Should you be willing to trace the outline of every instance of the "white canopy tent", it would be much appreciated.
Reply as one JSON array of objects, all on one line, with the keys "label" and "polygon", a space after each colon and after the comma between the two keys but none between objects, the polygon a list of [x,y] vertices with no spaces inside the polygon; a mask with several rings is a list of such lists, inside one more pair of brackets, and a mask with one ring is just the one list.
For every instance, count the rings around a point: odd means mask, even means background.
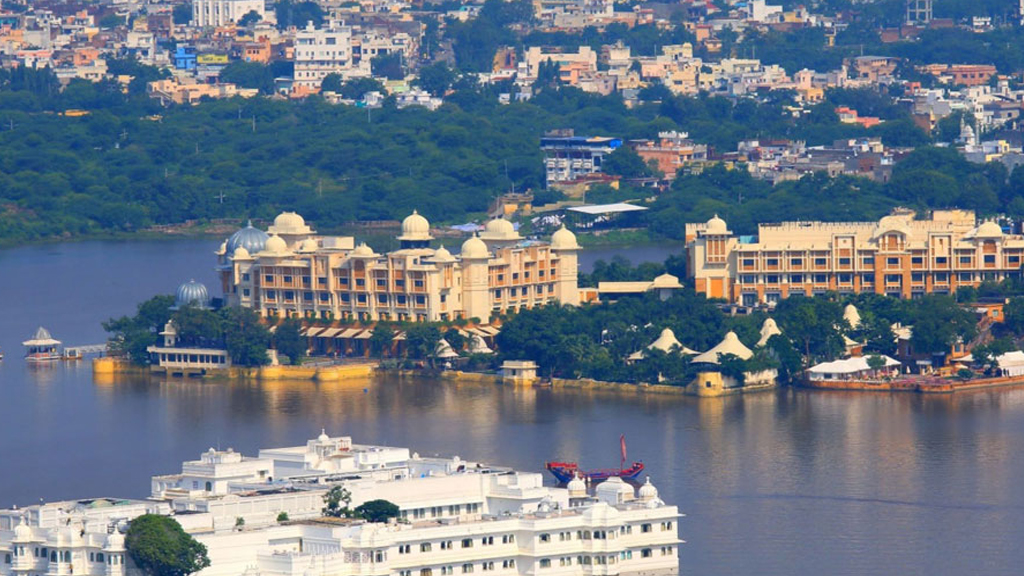
[{"label": "white canopy tent", "polygon": [[[868,364],[868,357],[860,356],[818,364],[808,369],[808,376],[810,380],[842,380],[853,379],[865,375],[873,370]],[[899,367],[900,363],[896,360],[884,355],[879,355],[885,362],[883,369],[890,373],[892,368]]]}]

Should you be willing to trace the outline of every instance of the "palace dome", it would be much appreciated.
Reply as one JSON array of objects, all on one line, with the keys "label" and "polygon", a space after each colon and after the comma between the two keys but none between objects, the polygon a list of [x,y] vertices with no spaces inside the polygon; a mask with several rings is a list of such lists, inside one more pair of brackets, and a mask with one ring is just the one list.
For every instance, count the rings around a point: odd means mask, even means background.
[{"label": "palace dome", "polygon": [[473,236],[465,241],[462,245],[460,255],[462,259],[482,259],[490,257],[486,244],[477,236]]},{"label": "palace dome", "polygon": [[576,250],[580,248],[577,241],[575,234],[562,225],[559,229],[552,234],[551,241],[551,248],[555,250]]},{"label": "palace dome", "polygon": [[454,262],[455,260],[450,251],[446,249],[442,244],[434,253],[430,258],[430,260],[439,263],[443,263]]},{"label": "palace dome", "polygon": [[303,252],[315,252],[319,247],[316,240],[312,238],[308,238],[304,240],[299,244],[298,251]]},{"label": "palace dome", "polygon": [[313,232],[310,227],[306,224],[303,217],[295,212],[283,212],[275,218],[274,223],[268,230],[271,234],[297,235],[312,234]]},{"label": "palace dome", "polygon": [[197,306],[201,308],[205,308],[209,306],[210,298],[207,289],[203,284],[192,279],[182,284],[177,288],[175,296],[175,308],[180,308],[191,305]]},{"label": "palace dome", "polygon": [[402,234],[398,238],[399,240],[410,241],[428,241],[432,239],[430,235],[430,225],[427,219],[420,215],[415,209],[412,214],[407,217],[403,220],[401,228]]},{"label": "palace dome", "polygon": [[232,257],[233,260],[246,260],[251,258],[251,254],[243,245],[234,250]]},{"label": "palace dome", "polygon": [[640,487],[638,492],[640,500],[645,501],[651,500],[657,498],[659,493],[656,487],[651,483],[649,475],[645,483]]},{"label": "palace dome", "polygon": [[716,214],[706,222],[706,234],[723,235],[729,234],[726,222]]},{"label": "palace dome", "polygon": [[31,540],[33,536],[32,529],[24,523],[19,523],[14,529],[14,535],[13,542],[26,542]]},{"label": "palace dome", "polygon": [[266,253],[275,254],[282,254],[287,253],[288,249],[287,244],[281,237],[275,234],[268,239],[265,246]]},{"label": "palace dome", "polygon": [[516,231],[512,223],[502,217],[490,220],[486,224],[483,232],[481,238],[487,240],[507,241],[514,240],[520,240],[521,236]]},{"label": "palace dome", "polygon": [[233,233],[226,242],[225,253],[231,255],[239,248],[244,248],[250,253],[255,253],[263,250],[269,237],[267,233],[252,226],[251,220],[246,226]]},{"label": "palace dome", "polygon": [[361,243],[351,252],[351,256],[362,257],[373,257],[377,255],[372,250],[365,242]]},{"label": "palace dome", "polygon": [[569,492],[570,497],[580,497],[586,495],[586,483],[578,476],[574,476],[572,480],[570,480],[566,486]]}]

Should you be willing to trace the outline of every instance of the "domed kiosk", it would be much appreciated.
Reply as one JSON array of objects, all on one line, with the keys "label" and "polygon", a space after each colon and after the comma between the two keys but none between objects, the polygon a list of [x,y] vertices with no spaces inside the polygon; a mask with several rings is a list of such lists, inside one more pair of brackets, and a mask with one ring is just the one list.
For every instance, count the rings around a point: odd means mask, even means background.
[{"label": "domed kiosk", "polygon": [[189,306],[195,306],[202,309],[210,309],[210,299],[209,294],[205,285],[192,279],[178,286],[175,295],[175,303],[172,309],[177,310]]},{"label": "domed kiosk", "polygon": [[412,214],[405,218],[402,223],[401,230],[401,235],[397,238],[402,249],[419,248],[427,248],[430,242],[433,238],[430,234],[430,225],[427,219],[417,213],[415,209]]},{"label": "domed kiosk", "polygon": [[233,233],[226,241],[225,252],[226,256],[233,256],[238,248],[243,248],[250,254],[254,254],[263,250],[269,237],[267,233],[252,226],[252,222],[248,221],[246,226]]},{"label": "domed kiosk", "polygon": [[522,236],[516,231],[514,225],[503,217],[498,217],[487,222],[484,229],[480,234],[480,239],[489,244],[501,245],[505,245],[518,242],[522,240]]}]

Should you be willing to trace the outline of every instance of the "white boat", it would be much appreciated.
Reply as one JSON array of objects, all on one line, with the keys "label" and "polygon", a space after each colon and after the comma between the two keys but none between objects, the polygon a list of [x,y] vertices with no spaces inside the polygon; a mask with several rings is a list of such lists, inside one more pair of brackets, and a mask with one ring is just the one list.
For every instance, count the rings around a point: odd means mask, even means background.
[{"label": "white boat", "polygon": [[27,348],[25,358],[29,362],[45,362],[59,360],[61,359],[61,341],[54,339],[50,333],[44,328],[40,326],[36,331],[31,339],[25,341],[21,344]]}]

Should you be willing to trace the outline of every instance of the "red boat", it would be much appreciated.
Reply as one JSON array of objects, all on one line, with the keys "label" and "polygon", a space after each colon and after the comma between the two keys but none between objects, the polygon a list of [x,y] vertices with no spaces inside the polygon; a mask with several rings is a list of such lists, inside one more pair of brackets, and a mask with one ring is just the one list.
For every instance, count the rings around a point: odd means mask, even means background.
[{"label": "red boat", "polygon": [[628,481],[637,481],[638,476],[644,471],[644,464],[640,461],[633,462],[627,469],[625,465],[627,458],[626,444],[624,434],[620,438],[621,461],[619,469],[600,469],[585,471],[579,469],[577,462],[563,462],[557,461],[547,462],[545,466],[556,478],[560,485],[565,485],[575,477],[580,477],[594,484],[602,482],[612,477],[618,477]]}]

